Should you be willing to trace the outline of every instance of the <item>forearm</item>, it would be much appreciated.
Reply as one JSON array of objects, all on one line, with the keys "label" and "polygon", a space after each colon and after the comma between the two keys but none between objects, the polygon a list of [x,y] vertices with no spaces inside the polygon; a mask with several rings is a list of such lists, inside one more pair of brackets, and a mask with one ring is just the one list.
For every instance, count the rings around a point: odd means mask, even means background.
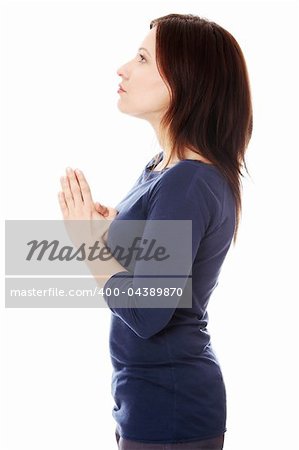
[{"label": "forearm", "polygon": [[[105,255],[105,259],[96,259],[91,261],[87,258],[85,262],[91,273],[94,277],[99,287],[103,288],[108,279],[115,274],[122,271],[128,272],[108,250],[109,249],[106,245],[105,239],[100,239],[99,244],[100,248],[106,248]],[[103,234],[103,238],[106,236]]]}]

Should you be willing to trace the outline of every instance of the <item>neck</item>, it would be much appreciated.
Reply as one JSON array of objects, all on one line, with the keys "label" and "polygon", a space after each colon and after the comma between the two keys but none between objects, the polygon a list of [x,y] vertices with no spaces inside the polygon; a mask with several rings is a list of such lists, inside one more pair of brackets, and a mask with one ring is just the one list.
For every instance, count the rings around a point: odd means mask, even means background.
[{"label": "neck", "polygon": [[[163,150],[163,158],[160,163],[164,167],[170,156],[171,152],[171,147],[169,143],[166,138],[166,142],[162,143],[162,135],[160,127],[160,120],[151,120],[150,122],[155,132],[160,146]],[[203,156],[196,150],[193,151],[191,148],[184,148],[184,158],[189,159],[199,160],[204,162],[208,164],[214,164]],[[166,167],[168,167],[175,164],[180,161],[175,154],[170,160]]]},{"label": "neck", "polygon": [[[160,120],[156,120],[158,121],[152,121],[150,122],[151,124],[154,129],[156,136],[160,146],[163,151],[163,159],[161,160],[161,164],[166,163],[168,160],[170,156],[171,152],[171,147],[169,143],[167,141],[165,142],[162,141],[162,134],[160,128]],[[175,163],[179,161],[179,159],[175,156],[170,159],[170,160],[167,166],[168,167],[175,164]]]}]

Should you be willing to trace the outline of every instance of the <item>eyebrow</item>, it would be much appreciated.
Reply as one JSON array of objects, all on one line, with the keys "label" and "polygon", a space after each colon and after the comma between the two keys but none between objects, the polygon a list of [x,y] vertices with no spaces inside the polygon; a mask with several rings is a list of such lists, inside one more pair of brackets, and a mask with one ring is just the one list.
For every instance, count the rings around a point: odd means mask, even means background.
[{"label": "eyebrow", "polygon": [[143,50],[147,52],[149,56],[151,56],[149,52],[146,48],[142,47],[141,47],[137,50],[140,51],[138,50]]}]

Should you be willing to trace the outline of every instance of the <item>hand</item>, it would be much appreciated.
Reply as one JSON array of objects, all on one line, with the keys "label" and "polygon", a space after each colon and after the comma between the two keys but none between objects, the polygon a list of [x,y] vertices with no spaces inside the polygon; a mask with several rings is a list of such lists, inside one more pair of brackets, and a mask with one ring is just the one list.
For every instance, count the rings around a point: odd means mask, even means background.
[{"label": "hand", "polygon": [[[108,229],[111,223],[111,221],[96,210],[89,186],[82,171],[67,168],[65,176],[60,178],[62,190],[58,195],[60,207],[66,227],[72,241],[77,245],[84,242],[94,242],[101,239]],[[80,220],[80,228],[75,224],[70,222]]]},{"label": "hand", "polygon": [[95,205],[95,207],[98,213],[100,213],[104,217],[109,220],[112,220],[117,216],[118,212],[115,208],[109,207],[107,207],[103,205],[98,202],[96,202]]}]

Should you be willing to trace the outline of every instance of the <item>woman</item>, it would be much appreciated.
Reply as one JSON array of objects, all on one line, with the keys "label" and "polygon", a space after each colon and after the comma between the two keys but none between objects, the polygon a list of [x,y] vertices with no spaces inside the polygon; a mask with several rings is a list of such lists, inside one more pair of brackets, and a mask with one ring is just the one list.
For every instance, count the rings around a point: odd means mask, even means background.
[{"label": "woman", "polygon": [[[166,274],[158,263],[148,266],[141,260],[117,266],[104,285],[104,297],[111,311],[110,350],[113,367],[112,392],[115,402],[113,416],[117,422],[116,439],[120,450],[222,449],[226,427],[226,390],[220,366],[211,344],[211,339],[207,329],[208,319],[207,308],[210,295],[216,286],[222,264],[233,240],[235,245],[241,207],[240,182],[241,168],[252,130],[252,111],[249,82],[245,61],[240,47],[232,35],[215,23],[193,15],[170,14],[152,21],[148,33],[134,58],[119,68],[118,74],[121,78],[118,107],[121,112],[146,120],[153,126],[162,149],[146,166],[129,192],[115,208],[94,204],[90,194],[87,200],[85,216],[75,205],[78,192],[89,189],[82,173],[77,179],[72,171],[62,182],[63,191],[60,195],[60,203],[64,218],[114,219],[108,231],[107,243],[110,250],[123,239],[125,247],[134,234],[129,227],[121,234],[119,226],[127,221],[147,221],[141,238],[162,237],[161,221],[192,221],[191,248],[191,266],[184,262],[185,257],[175,259],[181,275],[166,278],[168,285],[184,288],[169,300],[164,289],[150,297],[137,295],[137,290],[147,284],[140,275],[151,274],[152,287],[166,286],[156,273]],[[180,302],[191,295],[191,304],[182,308]],[[119,288],[120,296],[107,295]],[[186,237],[181,233],[175,244]],[[190,280],[186,274],[192,275],[192,287]]]}]

